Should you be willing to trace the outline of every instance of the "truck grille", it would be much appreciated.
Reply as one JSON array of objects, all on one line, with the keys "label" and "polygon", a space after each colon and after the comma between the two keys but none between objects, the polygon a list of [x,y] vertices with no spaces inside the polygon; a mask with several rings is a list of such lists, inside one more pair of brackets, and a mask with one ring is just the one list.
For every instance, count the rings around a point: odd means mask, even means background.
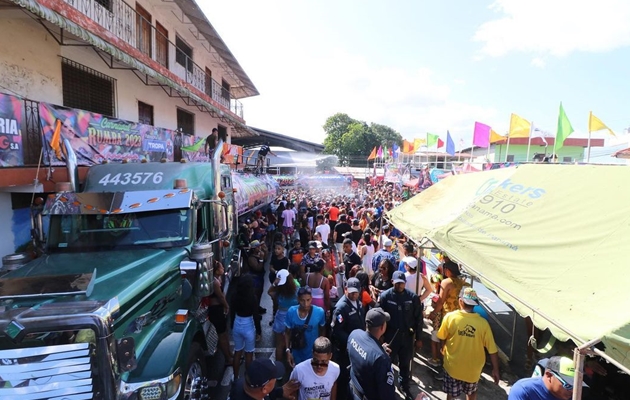
[{"label": "truck grille", "polygon": [[81,400],[93,398],[93,382],[90,343],[77,343],[75,344],[5,350],[0,350],[0,399],[33,400]]}]

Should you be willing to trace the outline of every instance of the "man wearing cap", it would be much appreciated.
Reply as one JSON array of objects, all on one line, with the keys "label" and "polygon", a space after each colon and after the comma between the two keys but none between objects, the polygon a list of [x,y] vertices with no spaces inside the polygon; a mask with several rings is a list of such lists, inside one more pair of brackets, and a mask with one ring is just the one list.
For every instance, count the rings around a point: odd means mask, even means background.
[{"label": "man wearing cap", "polygon": [[475,306],[480,304],[476,291],[470,287],[466,287],[461,290],[459,297],[459,303],[460,309],[446,314],[436,336],[444,342],[443,352],[444,358],[443,364],[444,372],[443,390],[447,393],[447,399],[457,398],[464,392],[467,400],[475,400],[477,395],[478,383],[486,358],[484,349],[489,352],[492,365],[492,377],[497,385],[500,379],[498,352],[489,323],[482,317],[473,311]]},{"label": "man wearing cap", "polygon": [[392,245],[393,243],[391,239],[388,238],[383,240],[382,247],[373,255],[372,262],[372,269],[374,273],[378,272],[378,268],[380,264],[383,259],[389,259],[393,265],[397,265],[397,261],[395,256],[391,252]]},{"label": "man wearing cap", "polygon": [[538,361],[538,365],[544,368],[544,374],[519,380],[514,384],[509,393],[508,400],[558,400],[556,399],[568,400],[572,398],[573,386],[575,372],[575,368],[573,360],[567,357],[555,356]]},{"label": "man wearing cap", "polygon": [[340,376],[341,380],[344,384],[338,386],[338,399],[347,399],[347,385],[345,384],[348,380],[349,376],[347,368],[350,364],[347,351],[348,336],[355,330],[365,330],[365,318],[362,305],[360,298],[361,284],[357,278],[349,278],[347,284],[346,293],[337,303],[334,310],[331,323],[333,347],[333,355],[336,362],[340,365],[341,371]]},{"label": "man wearing cap", "polygon": [[418,349],[422,346],[421,337],[423,325],[423,308],[419,298],[416,294],[406,288],[406,279],[405,274],[399,271],[395,271],[392,276],[393,287],[381,293],[378,305],[392,317],[385,333],[385,339],[391,350],[391,356],[394,360],[398,355],[398,362],[401,380],[401,388],[407,399],[414,397],[410,394],[411,371],[411,363],[414,352],[414,338],[415,340],[415,348]]},{"label": "man wearing cap", "polygon": [[349,335],[347,347],[351,368],[349,390],[353,400],[392,400],[396,399],[394,384],[394,374],[389,355],[387,345],[382,345],[379,341],[387,329],[387,323],[390,319],[390,315],[381,308],[375,308],[368,311],[366,317],[366,331],[355,330]]},{"label": "man wearing cap", "polygon": [[269,359],[255,359],[247,369],[244,377],[237,380],[232,387],[229,398],[231,400],[263,400],[265,399],[274,400],[283,398],[293,400],[297,399],[296,393],[299,388],[299,382],[295,380],[291,380],[280,388],[275,388],[276,381],[283,377],[285,370],[282,363],[277,363]]}]

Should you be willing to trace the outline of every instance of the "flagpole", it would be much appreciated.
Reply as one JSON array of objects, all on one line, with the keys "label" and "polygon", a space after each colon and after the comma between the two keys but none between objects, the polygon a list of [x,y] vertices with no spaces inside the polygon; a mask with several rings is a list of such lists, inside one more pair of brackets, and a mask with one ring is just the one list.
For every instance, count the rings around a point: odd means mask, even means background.
[{"label": "flagpole", "polygon": [[590,161],[591,143],[591,125],[592,115],[592,111],[589,112],[588,131],[587,151],[587,163],[591,162]]},{"label": "flagpole", "polygon": [[530,126],[530,130],[528,140],[528,145],[527,149],[526,162],[528,162],[530,161],[529,157],[530,153],[531,140],[534,129],[534,125],[533,121],[531,121]]},{"label": "flagpole", "polygon": [[508,155],[509,151],[510,137],[510,136],[508,131],[507,140],[506,150],[505,161],[503,162],[507,162]]}]

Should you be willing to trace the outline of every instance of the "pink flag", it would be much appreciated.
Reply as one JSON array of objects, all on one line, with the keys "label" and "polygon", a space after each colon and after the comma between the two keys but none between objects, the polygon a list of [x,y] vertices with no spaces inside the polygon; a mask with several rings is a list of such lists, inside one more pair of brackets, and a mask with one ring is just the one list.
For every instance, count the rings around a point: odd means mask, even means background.
[{"label": "pink flag", "polygon": [[475,122],[474,134],[473,139],[473,145],[478,147],[485,148],[489,148],[489,140],[491,128],[487,125],[477,122]]},{"label": "pink flag", "polygon": [[378,158],[382,158],[383,156],[383,151],[382,146],[379,146],[378,150],[377,151],[377,156]]}]

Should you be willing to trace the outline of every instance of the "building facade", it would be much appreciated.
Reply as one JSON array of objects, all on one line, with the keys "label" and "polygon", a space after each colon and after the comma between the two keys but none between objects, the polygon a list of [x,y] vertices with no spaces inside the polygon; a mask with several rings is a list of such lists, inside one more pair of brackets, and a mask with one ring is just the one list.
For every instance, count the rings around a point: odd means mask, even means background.
[{"label": "building facade", "polygon": [[[71,115],[75,130],[82,124],[81,117],[109,121],[108,128],[124,130],[126,126],[141,127],[148,134],[137,142],[136,159],[148,158],[153,145],[176,160],[182,157],[181,147],[195,143],[209,135],[214,127],[230,142],[232,138],[257,135],[245,125],[244,112],[240,99],[257,95],[258,91],[197,4],[191,0],[160,1],[146,0],[127,2],[120,0],[0,0],[0,22],[3,28],[0,37],[0,98],[13,107],[17,129],[6,118],[6,128],[0,123],[0,219],[0,255],[23,250],[30,239],[30,206],[33,195],[54,191],[54,181],[65,181],[66,172],[63,166],[50,167],[46,154],[51,153],[50,136],[46,136],[43,110],[56,110]],[[113,153],[125,145],[116,134],[105,130],[93,138],[101,151]],[[160,133],[162,141],[148,140]],[[87,166],[80,167],[80,176],[84,176]]]}]

